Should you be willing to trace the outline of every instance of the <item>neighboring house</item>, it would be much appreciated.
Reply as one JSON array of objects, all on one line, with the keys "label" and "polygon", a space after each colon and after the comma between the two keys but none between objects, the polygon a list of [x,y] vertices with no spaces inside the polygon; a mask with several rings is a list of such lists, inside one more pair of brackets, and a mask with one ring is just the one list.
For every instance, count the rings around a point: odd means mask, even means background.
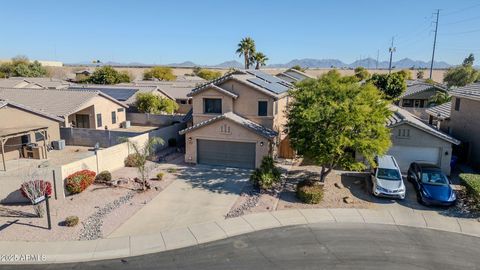
[{"label": "neighboring house", "polygon": [[[461,147],[458,146],[456,154],[461,160],[470,164],[477,168],[480,168],[480,83],[475,83],[467,86],[454,89],[449,92],[452,96],[452,101],[440,106],[444,107],[434,107],[429,111],[433,121],[439,121],[439,125],[440,129],[448,133],[462,141]],[[448,103],[450,106],[448,110]]]},{"label": "neighboring house", "polygon": [[68,88],[68,90],[77,91],[88,90],[101,92],[115,99],[120,102],[125,104],[129,107],[128,112],[136,112],[136,98],[137,94],[142,93],[150,93],[166,98],[173,99],[167,95],[159,90],[156,86],[139,86],[117,85],[104,85],[82,84],[77,84]]},{"label": "neighboring house", "polygon": [[63,80],[51,78],[40,78],[18,77],[12,77],[7,79],[0,79],[0,87],[7,88],[36,88],[41,89],[39,88],[48,89],[64,89],[70,86],[69,82]]},{"label": "neighboring house", "polygon": [[86,69],[82,70],[80,70],[76,72],[75,73],[75,80],[76,82],[80,82],[85,80],[89,78],[91,76],[92,72]]},{"label": "neighboring house", "polygon": [[392,105],[391,109],[393,113],[387,122],[387,127],[391,128],[391,135],[392,145],[387,154],[394,156],[403,172],[406,172],[411,162],[416,161],[422,161],[438,165],[445,174],[450,175],[450,163],[452,155],[452,145],[459,145],[460,141],[445,133],[427,124],[404,109]]},{"label": "neighboring house", "polygon": [[[33,108],[13,101],[0,99],[0,153],[2,161],[2,169],[7,170],[5,161],[22,157],[28,157],[30,154],[32,158],[47,158],[47,151],[46,147],[51,141],[60,140],[60,135],[59,128],[64,119],[57,116],[38,109]],[[24,148],[30,144],[37,144],[33,146],[28,151]]]},{"label": "neighboring house", "polygon": [[259,166],[264,156],[278,154],[282,147],[289,146],[287,137],[284,128],[286,121],[285,109],[288,102],[288,90],[292,89],[293,85],[279,78],[257,70],[248,70],[229,73],[217,79],[202,85],[193,89],[189,95],[192,99],[193,108],[191,115],[186,116],[192,119],[191,126],[179,132],[186,135],[186,148],[185,161],[191,163],[232,166],[237,167],[254,168]]},{"label": "neighboring house", "polygon": [[452,103],[450,102],[446,102],[446,103],[426,109],[426,112],[429,116],[429,124],[436,126],[438,130],[439,129],[445,132],[449,133],[447,122],[450,120],[450,116]]},{"label": "neighboring house", "polygon": [[446,87],[439,84],[434,84],[428,83],[422,80],[411,80],[407,82],[407,86],[406,90],[400,97],[398,103],[399,106],[419,117],[427,121],[428,117],[425,111],[427,107],[431,107],[430,104],[431,99],[439,92],[447,92]]},{"label": "neighboring house", "polygon": [[74,91],[63,89],[36,89],[14,88],[0,88],[0,99],[8,100],[28,107],[40,111],[62,118],[64,120],[60,127],[70,127],[100,129],[110,129],[119,128],[121,124],[126,120],[126,113],[125,111],[128,106],[99,91],[90,90],[84,89],[85,90]]},{"label": "neighboring house", "polygon": [[[128,84],[124,83],[119,85],[144,86],[153,86],[157,87],[160,92],[167,97],[175,101],[179,106],[178,113],[185,114],[192,108],[192,98],[188,96],[191,91],[200,84],[205,83],[205,80],[198,77],[194,80],[168,81],[137,81]],[[189,75],[184,77],[190,77]]]},{"label": "neighboring house", "polygon": [[301,71],[294,69],[289,69],[285,71],[276,75],[278,77],[290,83],[293,83],[301,81],[306,79],[313,78],[315,78]]}]

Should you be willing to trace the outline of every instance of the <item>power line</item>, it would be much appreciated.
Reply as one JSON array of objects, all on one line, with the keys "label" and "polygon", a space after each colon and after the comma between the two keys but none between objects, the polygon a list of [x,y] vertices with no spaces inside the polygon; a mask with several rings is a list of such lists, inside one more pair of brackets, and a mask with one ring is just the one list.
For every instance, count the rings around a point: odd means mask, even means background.
[{"label": "power line", "polygon": [[439,15],[440,11],[441,10],[437,9],[436,18],[435,27],[434,44],[433,42],[432,58],[430,68],[430,74],[429,78],[432,79],[433,68],[434,60],[436,45],[437,36],[439,20]]},{"label": "power line", "polygon": [[456,32],[444,33],[444,35],[456,35],[467,34],[471,33],[480,32],[480,29],[474,29],[472,30],[464,31],[460,32]]},{"label": "power line", "polygon": [[466,7],[462,8],[458,10],[453,11],[442,15],[445,16],[443,17],[463,12],[464,11],[469,10],[475,7],[480,6],[480,3],[479,3]]},{"label": "power line", "polygon": [[474,16],[476,17],[471,17],[469,18],[456,21],[448,23],[445,24],[444,22],[442,25],[452,25],[456,24],[470,21],[475,20],[480,18],[480,16]]}]

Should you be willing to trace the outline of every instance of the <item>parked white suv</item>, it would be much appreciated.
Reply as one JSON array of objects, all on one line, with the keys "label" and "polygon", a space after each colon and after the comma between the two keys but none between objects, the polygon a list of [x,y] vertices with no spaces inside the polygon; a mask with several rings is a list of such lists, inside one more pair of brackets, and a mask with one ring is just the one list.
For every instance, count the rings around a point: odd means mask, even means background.
[{"label": "parked white suv", "polygon": [[371,174],[372,184],[372,191],[375,196],[380,197],[384,197],[400,199],[404,199],[406,192],[405,187],[400,169],[394,157],[392,156],[386,155],[384,156],[379,156],[375,158],[377,165],[376,167],[372,168]]}]

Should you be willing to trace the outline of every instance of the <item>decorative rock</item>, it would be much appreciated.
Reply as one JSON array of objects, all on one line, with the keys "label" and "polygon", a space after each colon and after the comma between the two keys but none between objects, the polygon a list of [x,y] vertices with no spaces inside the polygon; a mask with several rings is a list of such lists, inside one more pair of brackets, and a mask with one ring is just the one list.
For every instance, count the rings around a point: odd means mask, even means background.
[{"label": "decorative rock", "polygon": [[344,203],[349,204],[353,204],[354,203],[353,199],[347,196],[348,197],[344,197],[343,199]]}]

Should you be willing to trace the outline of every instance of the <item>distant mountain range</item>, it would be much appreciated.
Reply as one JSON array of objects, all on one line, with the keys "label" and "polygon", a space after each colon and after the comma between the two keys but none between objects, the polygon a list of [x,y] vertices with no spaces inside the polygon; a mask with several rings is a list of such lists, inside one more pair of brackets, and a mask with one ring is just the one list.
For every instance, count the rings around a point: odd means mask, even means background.
[{"label": "distant mountain range", "polygon": [[[375,68],[385,69],[389,67],[389,61],[379,61],[378,66],[375,59],[369,58],[361,59],[349,64],[337,59],[319,59],[305,58],[303,59],[295,59],[283,64],[273,64],[267,65],[267,67],[274,68],[289,68],[298,65],[305,68],[353,68],[361,66],[372,69]],[[223,68],[243,68],[244,64],[236,60],[232,60],[213,65],[202,65],[189,61],[167,64],[167,66],[176,67],[185,67],[185,68],[198,66],[200,67]],[[430,62],[418,60],[413,60],[409,58],[402,58],[404,59],[392,62],[392,67],[397,68],[430,68]],[[135,63],[128,63],[106,62],[105,65],[120,66],[143,67],[152,66],[151,64]],[[439,69],[444,69],[453,66],[443,61],[434,61],[434,68]],[[71,65],[95,65],[87,62],[80,62],[82,63],[70,64]]]}]

